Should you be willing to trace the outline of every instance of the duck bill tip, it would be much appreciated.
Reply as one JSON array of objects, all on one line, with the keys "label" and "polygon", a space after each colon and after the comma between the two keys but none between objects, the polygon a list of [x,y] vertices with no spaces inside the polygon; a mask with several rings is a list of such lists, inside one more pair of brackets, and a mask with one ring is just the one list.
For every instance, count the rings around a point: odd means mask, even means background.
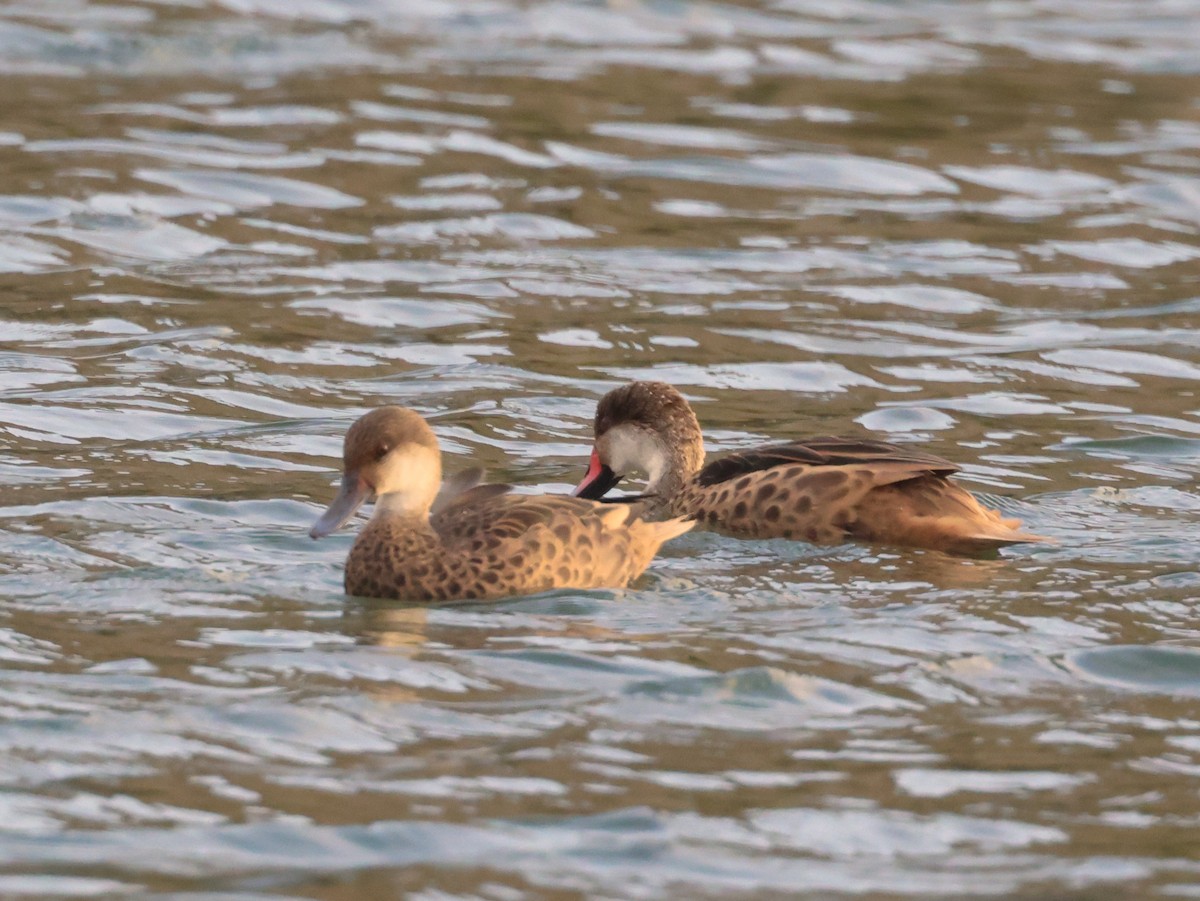
[{"label": "duck bill tip", "polygon": [[619,483],[621,477],[617,475],[607,466],[601,462],[597,452],[593,450],[587,471],[583,479],[573,492],[574,496],[591,500],[598,500]]}]

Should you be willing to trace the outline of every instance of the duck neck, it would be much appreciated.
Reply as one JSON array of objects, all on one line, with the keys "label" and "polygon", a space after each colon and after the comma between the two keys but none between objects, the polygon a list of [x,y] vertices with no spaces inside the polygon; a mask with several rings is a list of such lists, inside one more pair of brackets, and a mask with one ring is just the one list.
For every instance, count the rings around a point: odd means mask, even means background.
[{"label": "duck neck", "polygon": [[376,521],[386,521],[390,524],[402,526],[407,529],[418,531],[433,531],[429,519],[429,505],[416,502],[410,493],[400,490],[382,494],[377,497],[372,517]]},{"label": "duck neck", "polygon": [[693,477],[699,468],[687,453],[678,448],[669,448],[650,462],[646,493],[656,495],[664,501],[668,501],[680,492],[687,481]]}]

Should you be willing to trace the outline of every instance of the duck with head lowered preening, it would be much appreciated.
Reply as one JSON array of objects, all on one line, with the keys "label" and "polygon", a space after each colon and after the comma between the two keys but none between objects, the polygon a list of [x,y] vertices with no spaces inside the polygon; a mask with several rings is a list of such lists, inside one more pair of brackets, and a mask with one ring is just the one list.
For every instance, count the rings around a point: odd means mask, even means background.
[{"label": "duck with head lowered preening", "polygon": [[960,466],[918,450],[875,441],[841,437],[824,437],[747,449],[706,464],[700,424],[686,399],[670,384],[637,380],[607,393],[599,402],[594,423],[595,440],[588,471],[575,492],[577,496],[599,500],[629,473],[640,472],[648,477],[645,495],[649,515],[691,518],[708,528],[742,538],[792,538],[825,545],[855,540],[882,544],[930,548],[958,554],[981,554],[1015,543],[1045,541],[1041,537],[1020,531],[1019,520],[1003,518],[949,478]]},{"label": "duck with head lowered preening", "polygon": [[441,455],[435,434],[416,411],[388,405],[365,414],[349,428],[344,442],[344,475],[338,496],[309,532],[313,538],[324,537],[345,523],[366,500],[376,497],[374,513],[353,544],[344,569],[347,594],[412,601],[487,600],[560,588],[624,587],[643,572],[662,543],[690,529],[694,523],[685,520],[645,521],[634,506],[602,504],[581,498],[509,494],[510,486],[478,484],[482,473],[474,470],[442,482]]}]

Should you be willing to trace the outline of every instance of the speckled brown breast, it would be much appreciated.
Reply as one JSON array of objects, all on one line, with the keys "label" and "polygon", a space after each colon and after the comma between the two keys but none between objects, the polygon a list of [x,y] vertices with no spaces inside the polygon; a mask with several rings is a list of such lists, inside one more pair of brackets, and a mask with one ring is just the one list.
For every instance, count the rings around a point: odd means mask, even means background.
[{"label": "speckled brown breast", "polygon": [[692,524],[678,520],[653,524],[635,517],[628,507],[608,506],[568,497],[502,496],[455,504],[426,520],[418,517],[376,517],[369,522],[355,542],[346,564],[345,583],[348,594],[416,601],[497,598],[561,588],[623,587],[641,574],[664,541],[687,530]]}]

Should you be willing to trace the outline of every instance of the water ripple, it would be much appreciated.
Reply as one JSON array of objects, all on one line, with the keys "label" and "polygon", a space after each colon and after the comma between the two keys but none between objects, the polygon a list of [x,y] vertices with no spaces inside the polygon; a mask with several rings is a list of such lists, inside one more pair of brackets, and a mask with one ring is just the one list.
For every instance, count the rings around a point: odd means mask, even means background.
[{"label": "water ripple", "polygon": [[[0,204],[0,474],[8,489],[0,517],[1,895],[328,896],[331,877],[369,896],[771,897],[775,895],[1192,894],[1200,744],[1196,689],[1200,418],[1195,235],[1200,221],[1195,10],[1177,0],[975,3],[615,4],[337,0],[84,1],[10,7],[0,14],[0,67],[7,79]],[[1008,549],[996,560],[960,560],[929,551],[684,535],[633,588],[430,608],[345,597],[341,572],[352,529],[315,544],[306,531],[335,491],[345,428],[369,405],[404,402],[430,419],[450,472],[478,465],[525,491],[569,492],[587,460],[596,399],[625,378],[666,378],[689,395],[712,453],[815,434],[855,434],[920,445],[961,465],[960,482],[1053,543]]]}]

